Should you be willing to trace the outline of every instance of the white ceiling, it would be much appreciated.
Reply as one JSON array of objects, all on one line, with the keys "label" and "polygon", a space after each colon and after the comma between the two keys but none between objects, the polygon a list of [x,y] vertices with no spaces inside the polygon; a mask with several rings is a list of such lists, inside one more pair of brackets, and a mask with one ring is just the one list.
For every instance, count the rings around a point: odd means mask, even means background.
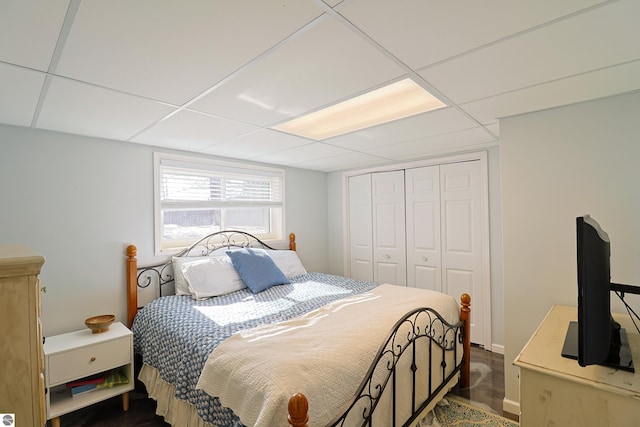
[{"label": "white ceiling", "polygon": [[[598,98],[640,89],[640,0],[496,0],[474,1],[413,0],[109,0],[7,0],[0,2],[0,123],[100,137],[234,158],[325,171],[359,168],[418,159],[442,153],[497,145],[499,138],[498,118]],[[409,76],[447,104],[446,108],[322,141],[313,141],[269,129],[276,124]]]}]

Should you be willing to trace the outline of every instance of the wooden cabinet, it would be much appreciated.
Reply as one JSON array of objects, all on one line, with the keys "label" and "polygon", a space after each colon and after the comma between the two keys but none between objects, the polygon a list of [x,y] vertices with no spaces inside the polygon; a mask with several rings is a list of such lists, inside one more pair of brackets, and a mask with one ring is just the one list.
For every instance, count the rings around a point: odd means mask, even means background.
[{"label": "wooden cabinet", "polygon": [[613,314],[614,318],[627,330],[636,372],[632,373],[596,365],[580,367],[577,361],[562,357],[561,353],[569,322],[577,319],[576,307],[554,306],[545,318],[514,362],[520,369],[520,426],[525,427],[552,426],[579,427],[628,427],[640,425],[640,372],[638,368],[640,361],[640,338],[627,314]]},{"label": "wooden cabinet", "polygon": [[[116,322],[105,332],[94,334],[88,329],[81,330],[69,333],[48,337],[44,346],[45,362],[46,385],[49,391],[47,395],[47,418],[52,420],[53,427],[60,426],[60,416],[95,403],[122,394],[124,411],[128,409],[128,392],[134,388],[133,365],[133,333],[120,322]],[[73,396],[67,384],[74,381],[97,374],[106,373],[113,370],[119,370],[127,377],[128,383],[115,385],[93,390],[86,393]]]},{"label": "wooden cabinet", "polygon": [[0,413],[15,415],[15,425],[24,426],[43,426],[45,422],[45,398],[44,389],[42,336],[40,318],[41,308],[38,276],[45,259],[26,247],[17,245],[0,245]]}]

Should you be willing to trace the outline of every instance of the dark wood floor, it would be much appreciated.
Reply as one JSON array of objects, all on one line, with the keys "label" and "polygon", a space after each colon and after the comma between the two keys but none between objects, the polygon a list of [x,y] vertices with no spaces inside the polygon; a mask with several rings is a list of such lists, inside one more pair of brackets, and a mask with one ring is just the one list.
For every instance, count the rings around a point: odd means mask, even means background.
[{"label": "dark wood floor", "polygon": [[505,396],[504,385],[504,359],[503,355],[485,350],[479,347],[472,346],[471,365],[471,374],[470,387],[467,389],[463,389],[457,386],[451,393],[474,402],[480,403],[487,406],[496,413],[506,418],[517,421],[519,416],[503,412],[503,400]]},{"label": "dark wood floor", "polygon": [[[129,411],[123,412],[121,399],[117,397],[68,414],[61,417],[61,427],[166,427],[170,425],[165,423],[162,417],[155,415],[155,402],[140,391],[130,393],[130,406]],[[504,374],[503,355],[489,352],[477,347],[472,347],[471,385],[469,389],[455,388],[452,393],[466,399],[486,405],[495,412],[508,418],[518,420],[514,415],[504,413],[502,409],[504,394]],[[47,426],[52,425],[48,421]]]}]

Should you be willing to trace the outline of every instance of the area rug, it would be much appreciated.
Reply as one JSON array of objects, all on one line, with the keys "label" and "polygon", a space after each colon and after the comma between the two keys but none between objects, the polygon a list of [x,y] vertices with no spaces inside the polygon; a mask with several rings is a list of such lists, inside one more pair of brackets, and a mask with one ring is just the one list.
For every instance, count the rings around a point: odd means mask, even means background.
[{"label": "area rug", "polygon": [[491,427],[519,427],[518,423],[487,411],[457,397],[448,396],[440,402],[429,415],[420,425],[420,427],[472,427],[476,426]]}]

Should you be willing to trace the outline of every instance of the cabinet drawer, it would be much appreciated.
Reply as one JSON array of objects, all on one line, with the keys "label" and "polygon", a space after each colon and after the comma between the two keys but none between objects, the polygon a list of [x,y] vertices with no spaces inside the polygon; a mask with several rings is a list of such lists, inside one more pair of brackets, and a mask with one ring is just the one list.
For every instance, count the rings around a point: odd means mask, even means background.
[{"label": "cabinet drawer", "polygon": [[88,346],[74,349],[61,353],[50,355],[48,359],[47,373],[50,387],[51,386],[97,373],[126,364],[131,362],[131,337],[124,337],[114,340],[106,341]]}]

